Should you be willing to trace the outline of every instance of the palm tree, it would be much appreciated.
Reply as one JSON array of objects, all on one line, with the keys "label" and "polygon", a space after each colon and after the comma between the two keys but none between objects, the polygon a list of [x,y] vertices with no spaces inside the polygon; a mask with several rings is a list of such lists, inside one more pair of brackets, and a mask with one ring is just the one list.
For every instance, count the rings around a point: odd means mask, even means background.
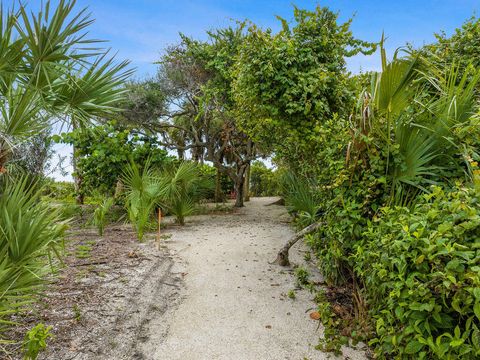
[{"label": "palm tree", "polygon": [[13,150],[17,145],[30,140],[32,136],[44,133],[58,120],[68,125],[79,126],[116,111],[115,104],[123,95],[121,84],[132,73],[127,68],[128,62],[116,63],[107,51],[98,47],[98,41],[87,38],[86,29],[93,21],[85,10],[74,13],[75,0],[59,0],[53,10],[51,2],[46,0],[38,13],[31,13],[20,1],[17,8],[6,10],[0,6],[0,178],[1,182],[0,199],[0,325],[8,325],[5,316],[23,309],[33,298],[33,294],[38,291],[49,268],[45,261],[45,257],[61,237],[66,224],[59,222],[59,216],[40,201],[39,193],[35,192],[25,176],[15,176],[14,171],[5,176],[5,167]]},{"label": "palm tree", "polygon": [[186,217],[194,213],[196,205],[205,193],[214,187],[213,181],[209,178],[205,178],[200,175],[199,168],[197,164],[193,162],[182,162],[179,166],[164,171],[160,177],[159,202],[162,207],[175,216],[177,221],[180,225],[184,225]]},{"label": "palm tree", "polygon": [[34,294],[40,289],[44,282],[44,278],[50,268],[45,262],[45,257],[55,251],[62,239],[67,223],[61,221],[58,210],[53,210],[47,205],[40,201],[41,189],[30,182],[25,177],[19,180],[10,178],[4,183],[4,190],[9,196],[0,196],[0,343],[6,326],[10,324],[5,317],[27,308],[34,299]]},{"label": "palm tree", "polygon": [[149,159],[142,169],[132,161],[125,167],[122,181],[125,185],[127,212],[139,239],[142,240],[148,223],[152,216],[155,207],[160,207],[164,211],[175,216],[178,223],[184,226],[186,217],[194,213],[197,203],[207,192],[212,190],[214,185],[212,179],[201,176],[198,165],[192,162],[182,162],[179,166],[174,166],[158,174],[152,167]]},{"label": "palm tree", "polygon": [[[398,49],[391,62],[387,62],[384,48],[381,48],[382,72],[373,74],[371,90],[362,93],[356,122],[353,126],[354,133],[373,136],[375,146],[379,149],[386,149],[387,163],[385,173],[392,203],[400,205],[409,205],[419,192],[427,192],[430,185],[438,182],[445,174],[462,171],[459,165],[453,158],[458,157],[463,150],[453,141],[455,129],[470,121],[476,109],[475,90],[480,78],[480,71],[471,69],[460,77],[455,64],[445,73],[423,59],[408,53],[406,57],[400,57]],[[353,142],[353,147],[368,152],[368,146],[356,137]]]},{"label": "palm tree", "polygon": [[160,187],[160,181],[154,170],[151,166],[151,162],[148,158],[142,170],[133,160],[125,167],[122,182],[124,183],[126,195],[126,205],[130,221],[133,225],[139,240],[142,241],[148,223],[158,199]]},{"label": "palm tree", "polygon": [[61,0],[52,12],[50,1],[46,1],[42,9],[36,14],[30,13],[24,5],[20,4],[18,9],[5,10],[0,7],[0,165],[0,169],[5,166],[13,148],[22,141],[27,141],[32,136],[46,130],[56,121],[63,121],[70,125],[77,127],[116,111],[115,105],[122,97],[124,91],[120,85],[129,77],[132,71],[127,69],[128,62],[116,63],[113,57],[109,57],[108,51],[97,47],[98,41],[87,38],[85,30],[93,21],[85,9],[74,14],[75,0]]}]

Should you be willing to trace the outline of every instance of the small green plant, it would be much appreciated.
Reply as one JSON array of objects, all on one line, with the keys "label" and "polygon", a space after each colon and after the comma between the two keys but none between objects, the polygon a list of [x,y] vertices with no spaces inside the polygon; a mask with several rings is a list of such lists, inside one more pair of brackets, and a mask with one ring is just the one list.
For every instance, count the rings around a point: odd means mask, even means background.
[{"label": "small green plant", "polygon": [[168,168],[161,174],[160,179],[159,197],[158,198],[161,207],[165,209],[170,213],[174,215],[178,224],[184,225],[186,217],[195,213],[198,202],[213,188],[213,182],[207,177],[202,177],[200,170],[197,164],[189,162],[182,162],[179,166]]},{"label": "small green plant", "polygon": [[126,206],[128,213],[129,219],[133,226],[139,240],[142,241],[146,230],[148,229],[148,225],[158,198],[158,194],[160,185],[158,177],[151,165],[151,160],[147,160],[143,168],[140,168],[132,159],[124,170],[123,181],[125,185],[126,197]]},{"label": "small green plant", "polygon": [[92,246],[87,244],[88,245],[78,245],[75,252],[75,257],[79,259],[85,259],[90,257],[91,255]]},{"label": "small green plant", "polygon": [[332,352],[336,355],[341,355],[341,347],[349,342],[347,337],[341,335],[342,325],[342,319],[338,317],[332,309],[332,305],[328,300],[323,290],[319,290],[315,296],[315,301],[317,304],[317,310],[320,315],[319,318],[324,328],[324,334],[315,349],[326,352]]},{"label": "small green plant", "polygon": [[296,299],[296,294],[294,290],[292,289],[290,290],[289,290],[287,294],[288,298],[292,299]]},{"label": "small green plant", "polygon": [[47,346],[47,339],[54,337],[49,331],[53,328],[50,326],[46,326],[42,323],[39,323],[27,332],[24,339],[23,344],[24,356],[24,360],[36,360],[40,352],[44,351]]},{"label": "small green plant", "polygon": [[306,269],[302,267],[298,267],[295,271],[296,281],[298,286],[301,287],[305,286],[309,284],[309,279],[310,275]]},{"label": "small green plant", "polygon": [[107,214],[110,210],[112,206],[114,203],[114,199],[110,197],[111,198],[105,198],[101,204],[95,209],[93,216],[93,223],[97,228],[98,232],[100,236],[103,236],[105,227],[108,222]]},{"label": "small green plant", "polygon": [[311,253],[312,252],[308,251],[304,254],[304,260],[308,262],[310,262],[312,259]]},{"label": "small green plant", "polygon": [[82,316],[80,307],[76,304],[74,304],[72,310],[73,310],[74,318],[75,320],[79,322],[81,320]]}]

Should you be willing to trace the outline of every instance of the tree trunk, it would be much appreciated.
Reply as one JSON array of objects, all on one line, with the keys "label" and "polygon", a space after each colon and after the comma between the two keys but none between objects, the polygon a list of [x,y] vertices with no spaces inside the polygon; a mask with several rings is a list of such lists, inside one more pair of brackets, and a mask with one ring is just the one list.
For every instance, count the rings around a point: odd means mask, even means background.
[{"label": "tree trunk", "polygon": [[83,177],[79,170],[77,165],[78,155],[78,151],[75,147],[75,145],[73,145],[72,165],[73,167],[74,181],[76,197],[76,203],[80,205],[84,204],[83,182]]},{"label": "tree trunk", "polygon": [[323,222],[315,222],[296,233],[293,237],[289,239],[279,252],[275,261],[270,264],[276,264],[282,266],[290,266],[289,257],[289,250],[297,241],[301,239],[308,234],[313,232],[323,225]]},{"label": "tree trunk", "polygon": [[250,163],[248,163],[247,166],[245,179],[244,186],[244,201],[246,202],[250,201]]},{"label": "tree trunk", "polygon": [[216,172],[215,187],[215,202],[218,203],[222,201],[223,201],[222,191],[221,186],[221,174],[219,170],[217,168]]},{"label": "tree trunk", "polygon": [[177,155],[179,159],[179,160],[183,161],[184,159],[184,150],[180,149],[177,149]]},{"label": "tree trunk", "polygon": [[243,207],[244,205],[244,183],[245,177],[244,179],[243,173],[241,176],[237,176],[236,180],[235,181],[235,186],[236,198],[235,207]]}]

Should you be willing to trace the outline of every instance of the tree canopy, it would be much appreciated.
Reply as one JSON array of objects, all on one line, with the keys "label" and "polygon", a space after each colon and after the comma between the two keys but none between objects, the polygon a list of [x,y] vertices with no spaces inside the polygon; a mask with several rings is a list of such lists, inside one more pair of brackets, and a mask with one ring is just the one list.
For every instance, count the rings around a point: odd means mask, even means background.
[{"label": "tree canopy", "polygon": [[285,19],[279,18],[282,24],[282,30],[275,34],[270,29],[264,30],[254,25],[250,26],[246,37],[241,47],[235,68],[234,95],[239,110],[238,116],[242,129],[255,140],[260,142],[292,165],[299,161],[307,161],[318,136],[322,122],[336,114],[346,116],[352,107],[354,95],[350,85],[346,68],[345,58],[361,52],[368,54],[375,50],[376,45],[356,39],[350,29],[351,20],[342,24],[338,24],[338,15],[327,8],[318,7],[314,11],[302,10],[294,7],[294,22],[290,25]]}]

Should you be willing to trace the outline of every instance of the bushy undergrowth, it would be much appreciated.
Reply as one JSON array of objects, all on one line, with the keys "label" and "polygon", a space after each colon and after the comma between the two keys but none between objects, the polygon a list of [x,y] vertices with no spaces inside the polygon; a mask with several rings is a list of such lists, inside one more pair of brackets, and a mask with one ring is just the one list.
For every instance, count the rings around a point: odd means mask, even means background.
[{"label": "bushy undergrowth", "polygon": [[[346,306],[333,302],[334,294],[318,297],[319,307],[326,330],[321,348],[337,352],[347,341],[346,332],[358,340],[366,340],[379,359],[477,359],[480,355],[480,219],[478,109],[474,99],[474,88],[478,80],[479,72],[472,72],[469,77],[459,76],[455,68],[445,71],[446,76],[417,58],[408,57],[387,62],[384,57],[383,72],[372,76],[372,91],[361,93],[358,111],[347,121],[340,119],[325,122],[319,131],[317,151],[318,167],[308,167],[309,175],[297,174],[297,179],[309,178],[308,188],[303,180],[296,181],[298,190],[285,192],[287,202],[297,215],[312,213],[317,204],[316,220],[326,224],[306,239],[317,256],[320,268],[330,288],[343,287],[350,298]],[[429,85],[435,84],[437,93]]]},{"label": "bushy undergrowth", "polygon": [[355,245],[350,260],[356,275],[362,279],[370,313],[375,322],[376,336],[370,343],[378,346],[378,354],[391,355],[404,354],[418,359],[435,357],[449,359],[471,359],[480,357],[480,195],[467,187],[447,192],[436,186],[413,210],[403,207],[382,207],[378,216],[371,220],[361,238]]}]

